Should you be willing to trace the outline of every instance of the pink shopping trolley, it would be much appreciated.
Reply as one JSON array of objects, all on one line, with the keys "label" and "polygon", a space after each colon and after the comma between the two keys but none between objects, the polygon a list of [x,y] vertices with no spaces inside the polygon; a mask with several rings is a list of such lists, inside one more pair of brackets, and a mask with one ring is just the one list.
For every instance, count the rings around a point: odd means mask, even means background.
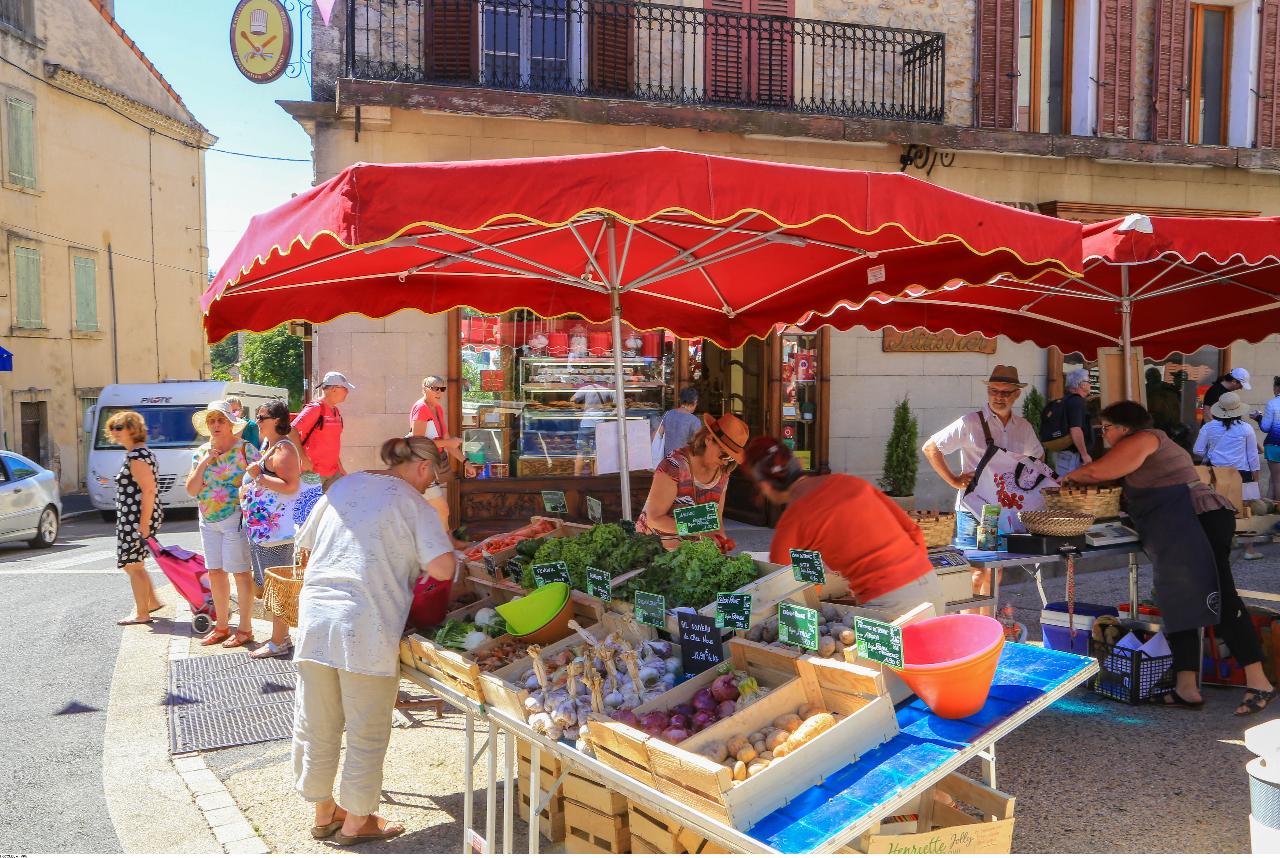
[{"label": "pink shopping trolley", "polygon": [[199,553],[176,546],[161,546],[153,537],[146,541],[150,552],[166,577],[189,604],[193,612],[191,624],[193,631],[199,635],[204,635],[213,627],[216,617],[204,559]]}]

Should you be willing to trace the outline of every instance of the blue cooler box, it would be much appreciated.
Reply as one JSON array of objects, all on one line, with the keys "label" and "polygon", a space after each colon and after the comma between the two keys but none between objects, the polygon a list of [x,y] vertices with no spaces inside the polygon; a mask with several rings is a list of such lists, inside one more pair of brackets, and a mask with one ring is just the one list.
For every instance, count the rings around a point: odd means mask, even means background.
[{"label": "blue cooler box", "polygon": [[1089,642],[1093,625],[1097,617],[1105,615],[1117,616],[1117,608],[1112,605],[1102,605],[1080,602],[1074,603],[1074,624],[1076,631],[1075,639],[1071,639],[1067,601],[1060,601],[1047,604],[1041,614],[1042,635],[1045,648],[1089,656]]}]

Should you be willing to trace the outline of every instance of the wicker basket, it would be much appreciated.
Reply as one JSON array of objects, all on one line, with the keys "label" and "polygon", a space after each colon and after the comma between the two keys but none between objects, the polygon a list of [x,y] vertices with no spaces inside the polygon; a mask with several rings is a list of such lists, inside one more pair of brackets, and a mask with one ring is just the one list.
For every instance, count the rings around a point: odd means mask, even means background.
[{"label": "wicker basket", "polygon": [[1073,537],[1083,535],[1093,523],[1094,517],[1090,515],[1050,510],[1038,510],[1018,512],[1019,519],[1029,532],[1036,535],[1062,537]]},{"label": "wicker basket", "polygon": [[1088,515],[1096,519],[1111,518],[1120,516],[1121,487],[1071,486],[1067,487],[1046,489],[1042,494],[1046,508],[1051,511]]},{"label": "wicker basket", "polygon": [[303,581],[304,567],[300,565],[267,567],[265,571],[264,602],[269,613],[286,621],[290,627],[296,627],[298,623],[298,603]]},{"label": "wicker basket", "polygon": [[913,511],[909,513],[912,519],[922,531],[927,547],[939,547],[952,544],[955,533],[955,513],[951,513],[935,511]]}]

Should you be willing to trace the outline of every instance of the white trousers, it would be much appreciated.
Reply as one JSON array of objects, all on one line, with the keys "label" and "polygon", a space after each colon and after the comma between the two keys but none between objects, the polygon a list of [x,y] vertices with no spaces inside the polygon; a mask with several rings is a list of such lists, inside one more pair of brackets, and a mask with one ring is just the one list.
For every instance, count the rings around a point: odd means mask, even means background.
[{"label": "white trousers", "polygon": [[[314,803],[333,797],[349,813],[360,816],[376,813],[382,786],[385,756],[389,741],[394,708],[398,695],[399,679],[348,672],[310,661],[298,661],[293,744],[295,787],[304,799]],[[334,792],[344,731],[346,739],[346,754],[343,762],[340,796]]]}]

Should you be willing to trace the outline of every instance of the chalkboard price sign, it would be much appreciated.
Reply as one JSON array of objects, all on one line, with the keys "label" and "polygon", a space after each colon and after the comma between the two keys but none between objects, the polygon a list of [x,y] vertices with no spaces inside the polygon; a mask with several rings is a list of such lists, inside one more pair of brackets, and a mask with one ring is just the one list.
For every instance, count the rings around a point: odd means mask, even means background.
[{"label": "chalkboard price sign", "polygon": [[681,652],[682,669],[687,676],[697,674],[724,661],[722,633],[712,618],[701,615],[689,610],[678,610],[676,614]]},{"label": "chalkboard price sign", "polygon": [[518,557],[511,557],[506,563],[504,567],[505,573],[508,579],[516,581],[520,581],[523,575],[523,565]]},{"label": "chalkboard price sign", "polygon": [[900,669],[904,667],[902,632],[898,626],[858,616],[854,616],[857,651],[859,658],[882,663],[888,666]]},{"label": "chalkboard price sign", "polygon": [[790,558],[794,575],[796,581],[822,585],[825,581],[825,568],[821,553],[815,550],[790,549]]},{"label": "chalkboard price sign", "polygon": [[586,503],[589,520],[597,524],[602,523],[603,518],[602,505],[601,501],[593,497],[587,496]]},{"label": "chalkboard price sign", "polygon": [[566,514],[568,511],[566,498],[563,491],[541,491],[543,505],[546,512],[552,514]]},{"label": "chalkboard price sign", "polygon": [[561,582],[571,586],[572,584],[567,565],[563,560],[550,563],[534,564],[532,570],[536,584],[540,587],[553,582]]},{"label": "chalkboard price sign", "polygon": [[725,592],[717,594],[716,603],[717,610],[716,617],[716,625],[721,628],[748,630],[750,626],[752,597],[751,593],[739,593]]},{"label": "chalkboard price sign", "polygon": [[717,503],[706,503],[697,505],[677,507],[674,511],[677,535],[685,536],[718,531],[720,527],[719,510]]},{"label": "chalkboard price sign", "polygon": [[607,571],[587,565],[586,571],[588,595],[608,603],[612,599],[611,576]]},{"label": "chalkboard price sign", "polygon": [[486,553],[483,553],[483,562],[486,573],[493,577],[497,572],[497,565],[493,557]]},{"label": "chalkboard price sign", "polygon": [[804,649],[817,651],[819,642],[818,627],[818,611],[788,602],[783,602],[778,605],[779,634],[778,641],[783,644],[798,646]]},{"label": "chalkboard price sign", "polygon": [[666,628],[666,603],[665,596],[658,594],[637,591],[634,595],[634,614],[636,622],[660,628]]}]

